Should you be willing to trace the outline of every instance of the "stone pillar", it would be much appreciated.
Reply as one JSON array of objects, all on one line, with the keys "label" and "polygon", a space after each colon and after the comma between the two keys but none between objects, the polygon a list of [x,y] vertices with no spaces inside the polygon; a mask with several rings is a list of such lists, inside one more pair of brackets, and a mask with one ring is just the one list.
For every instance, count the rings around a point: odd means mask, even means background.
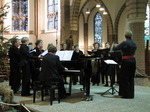
[{"label": "stone pillar", "polygon": [[70,35],[70,0],[61,0],[61,41],[65,41]]},{"label": "stone pillar", "polygon": [[73,37],[74,43],[78,43],[79,41],[79,14],[80,8],[81,0],[72,0],[72,4],[70,8],[70,34],[74,36]]},{"label": "stone pillar", "polygon": [[37,39],[39,39],[41,34],[41,0],[34,0],[34,5],[35,9],[34,16],[35,14],[34,21],[35,19],[34,24],[34,30],[36,38]]},{"label": "stone pillar", "polygon": [[146,17],[146,7],[147,3],[146,0],[128,0],[126,4],[128,13],[127,17],[128,19],[128,25],[129,29],[133,32],[133,40],[136,42],[137,46],[136,54],[135,54],[137,65],[137,71],[143,74],[144,72],[145,74],[145,52],[144,35],[144,24]]}]

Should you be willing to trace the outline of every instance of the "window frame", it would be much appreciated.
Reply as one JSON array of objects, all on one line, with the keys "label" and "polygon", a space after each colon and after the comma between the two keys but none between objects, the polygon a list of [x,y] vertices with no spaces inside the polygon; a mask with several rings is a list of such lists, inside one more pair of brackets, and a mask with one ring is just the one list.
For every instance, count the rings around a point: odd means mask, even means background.
[{"label": "window frame", "polygon": [[[60,3],[60,1],[58,0],[57,8],[58,6],[58,12],[56,12],[54,11],[55,9],[54,5],[55,6],[54,2],[55,4],[55,0],[51,0],[53,1],[52,5],[53,7],[53,12],[51,13],[48,12],[48,7],[49,9],[48,4],[49,0],[46,0],[46,6],[47,6],[46,10],[47,8],[46,12],[47,10],[46,17],[46,24],[45,22],[46,26],[46,32],[57,32],[59,29],[59,19],[60,21],[59,17],[59,13]],[[53,29],[48,29],[49,27],[49,22],[48,24],[49,21],[49,17],[52,16],[53,20],[52,26],[53,24]],[[57,22],[58,20],[57,24],[58,24],[57,26],[58,28],[55,28],[55,19],[57,15],[58,17]]]},{"label": "window frame", "polygon": [[[14,33],[17,34],[15,33],[20,34],[28,34],[29,30],[29,0],[26,0],[28,4],[27,5],[27,9],[28,13],[27,11],[27,16],[24,16],[24,18],[27,18],[27,30],[25,31],[19,30],[21,31],[13,31],[13,18],[16,16],[13,16],[13,1],[11,4],[11,10],[12,8],[11,15],[11,26],[10,31],[13,35]],[[19,3],[19,13],[21,10],[20,4]],[[22,15],[18,15],[19,19]],[[17,0],[19,1],[21,0]]]},{"label": "window frame", "polygon": [[[147,19],[145,20],[144,27],[145,30],[144,30],[144,33],[145,35],[144,36],[145,45],[147,40],[150,40],[150,28],[149,28],[149,25],[150,25],[150,5],[148,3],[146,7],[146,17]],[[148,28],[148,31],[147,31],[149,35],[146,35],[146,28]],[[148,21],[148,26],[146,27],[146,22]],[[146,39],[146,36],[149,37],[148,39]],[[148,18],[147,18],[148,17]]]},{"label": "window frame", "polygon": [[[93,31],[94,35],[94,42],[98,42],[96,41],[95,40],[95,19],[97,14],[101,14],[100,15],[102,19],[101,24],[102,24],[103,19],[101,13],[97,12],[94,17],[94,26],[93,24],[94,28],[94,33]],[[101,43],[99,43],[100,45],[101,47],[103,43],[103,36],[101,36]],[[103,27],[102,28],[103,30]],[[103,34],[103,33],[102,32],[102,34]]]}]

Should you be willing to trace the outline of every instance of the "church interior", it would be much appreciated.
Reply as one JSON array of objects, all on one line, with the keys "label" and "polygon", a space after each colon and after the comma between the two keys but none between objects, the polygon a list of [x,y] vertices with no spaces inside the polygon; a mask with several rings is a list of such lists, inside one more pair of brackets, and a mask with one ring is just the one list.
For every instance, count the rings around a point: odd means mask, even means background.
[{"label": "church interior", "polygon": [[[24,37],[28,37],[30,43],[32,43],[31,49],[35,48],[37,40],[42,40],[43,44],[42,48],[44,51],[48,49],[48,45],[50,44],[54,45],[59,52],[63,47],[62,45],[67,44],[67,50],[74,50],[74,45],[78,45],[79,49],[83,52],[84,56],[89,56],[89,51],[93,50],[93,43],[98,42],[100,49],[105,49],[107,44],[111,48],[114,42],[119,44],[125,40],[125,32],[128,30],[132,31],[132,40],[136,43],[137,47],[135,54],[136,63],[136,67],[134,80],[135,90],[135,95],[134,99],[123,99],[117,96],[118,95],[119,85],[115,83],[112,87],[108,86],[104,86],[105,84],[101,79],[100,84],[95,85],[90,82],[91,79],[89,77],[89,85],[90,97],[86,98],[84,96],[89,92],[84,92],[87,90],[81,89],[85,87],[79,83],[79,79],[82,78],[78,76],[78,81],[75,85],[72,81],[71,83],[72,77],[67,75],[66,79],[68,83],[64,84],[66,91],[71,91],[71,96],[61,99],[59,104],[57,101],[53,101],[53,105],[50,105],[50,99],[49,95],[44,95],[44,101],[41,101],[42,94],[39,90],[36,94],[35,103],[33,103],[33,95],[34,91],[32,87],[30,91],[32,95],[30,96],[22,96],[19,94],[13,93],[13,101],[17,104],[24,104],[26,108],[21,111],[8,111],[11,112],[90,112],[138,112],[150,112],[149,102],[150,103],[149,96],[150,98],[150,53],[149,49],[150,29],[150,0],[0,0],[0,70],[0,98],[4,97],[2,86],[5,85],[9,86],[11,72],[8,53],[11,38],[16,37],[20,40]],[[110,92],[108,92],[112,94],[101,95],[108,89],[111,88]],[[3,105],[7,105],[7,103],[3,103],[2,99],[0,99],[0,110]],[[92,71],[96,70],[94,63],[91,67]],[[109,83],[111,83],[111,79],[109,79]],[[113,89],[117,89],[115,93]],[[71,90],[70,89],[70,82],[71,84]]]}]

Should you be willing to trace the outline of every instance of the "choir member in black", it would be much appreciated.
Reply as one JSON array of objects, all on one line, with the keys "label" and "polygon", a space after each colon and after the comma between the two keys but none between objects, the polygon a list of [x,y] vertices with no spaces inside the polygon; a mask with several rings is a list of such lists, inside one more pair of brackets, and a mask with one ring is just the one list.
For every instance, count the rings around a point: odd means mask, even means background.
[{"label": "choir member in black", "polygon": [[28,47],[29,47],[29,51],[31,51],[32,53],[33,47],[33,43],[31,42],[29,42]]},{"label": "choir member in black", "polygon": [[[93,65],[94,63],[93,67],[94,65],[92,72],[91,83],[92,81],[93,85],[97,84],[98,86],[100,82],[100,68],[99,70],[100,64],[100,60],[99,59],[95,59]],[[91,54],[91,56],[99,57],[99,55],[97,51],[99,50],[100,44],[97,42],[96,42],[93,44],[94,48],[92,51],[96,53]]]},{"label": "choir member in black", "polygon": [[[74,63],[75,68],[73,69],[79,70],[83,69],[83,65],[84,67],[83,62],[80,58],[82,56],[84,56],[83,52],[80,50],[78,44],[77,44],[75,45],[74,46],[74,51],[72,57],[71,61],[72,60],[73,60],[75,64]],[[75,86],[78,80],[78,76],[74,76],[73,79],[73,83]],[[82,75],[81,73],[80,80],[80,84],[83,83],[82,78],[83,80]]]},{"label": "choir member in black", "polygon": [[[34,59],[30,59],[30,68],[31,80],[33,75],[31,74],[35,74],[34,69]],[[33,43],[31,42],[28,43],[29,53],[33,55],[33,54],[35,51],[33,49]],[[30,85],[33,86],[33,84]],[[33,82],[33,81],[32,80],[32,82]]]},{"label": "choir member in black", "polygon": [[15,38],[13,38],[11,42],[12,44],[12,45],[9,50],[10,65],[10,76],[9,80],[11,88],[13,89],[14,93],[17,93],[18,89],[19,90],[21,78],[20,67],[20,54],[18,46],[19,48],[20,44],[20,43],[19,39]]},{"label": "choir member in black", "polygon": [[40,58],[40,56],[34,56],[29,53],[29,49],[27,45],[28,45],[29,40],[28,37],[23,37],[21,40],[21,44],[22,42],[20,49],[20,63],[22,71],[22,88],[21,95],[24,96],[29,96],[30,94],[30,59],[33,59]]},{"label": "choir member in black", "polygon": [[[33,75],[32,73],[32,83],[38,80],[40,71],[41,63],[41,59],[34,59],[34,64],[33,62],[34,66],[33,64],[34,71],[33,69],[34,73]],[[39,56],[44,50],[43,49],[43,41],[41,40],[37,40],[35,44],[37,46],[34,48],[35,52],[33,52],[34,57],[35,56]]]},{"label": "choir member in black", "polygon": [[110,53],[109,55],[110,48],[108,47],[110,47],[108,43],[107,44],[106,42],[105,47],[102,51],[101,58],[101,66],[102,64],[101,68],[102,82],[104,85],[104,78],[106,82],[105,81],[105,86],[109,86],[108,83],[108,75],[109,77],[112,73],[112,66],[111,65],[107,65],[104,61],[105,60],[110,59]]},{"label": "choir member in black", "polygon": [[69,50],[68,48],[67,50],[67,44],[62,44],[62,49],[61,47],[60,51]]},{"label": "choir member in black", "polygon": [[41,70],[40,77],[39,75],[39,80],[43,83],[49,86],[52,86],[50,85],[56,82],[60,82],[61,84],[60,83],[61,87],[60,90],[61,98],[67,97],[66,96],[66,92],[64,86],[63,80],[61,74],[60,76],[60,72],[64,71],[65,69],[65,68],[61,63],[59,57],[60,56],[55,55],[56,51],[57,51],[56,47],[51,45],[52,46],[49,46],[48,50],[48,54],[45,55],[41,64],[42,69]]},{"label": "choir member in black", "polygon": [[116,47],[115,46],[114,50],[121,50],[123,54],[122,59],[121,68],[119,76],[120,77],[119,82],[119,96],[121,96],[123,98],[134,98],[134,80],[136,65],[136,61],[134,55],[137,48],[136,44],[132,39],[132,33],[131,31],[127,31],[125,34],[126,41],[124,41]]}]

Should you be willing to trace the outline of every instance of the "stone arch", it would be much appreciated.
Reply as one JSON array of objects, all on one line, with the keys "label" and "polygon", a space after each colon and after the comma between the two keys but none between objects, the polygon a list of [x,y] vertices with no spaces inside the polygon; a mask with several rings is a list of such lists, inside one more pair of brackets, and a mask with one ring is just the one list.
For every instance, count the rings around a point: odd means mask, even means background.
[{"label": "stone arch", "polygon": [[[113,24],[111,16],[106,6],[102,0],[97,0],[102,4],[103,4],[104,7],[108,14],[105,16],[107,21],[107,39],[109,43],[112,43],[114,39],[113,38]],[[92,1],[93,0],[89,0],[85,2],[81,9],[79,13],[79,14],[78,18],[79,17],[81,16],[79,15],[83,13],[84,6],[85,7],[88,2]],[[95,7],[93,7],[91,11],[94,10]],[[85,17],[84,16],[84,18],[85,18]],[[88,17],[87,16],[87,18],[88,18]]]},{"label": "stone arch", "polygon": [[124,3],[122,7],[120,9],[115,20],[114,29],[114,39],[113,37],[114,40],[112,41],[118,42],[118,27],[120,18],[122,14],[126,7],[126,3]]}]

